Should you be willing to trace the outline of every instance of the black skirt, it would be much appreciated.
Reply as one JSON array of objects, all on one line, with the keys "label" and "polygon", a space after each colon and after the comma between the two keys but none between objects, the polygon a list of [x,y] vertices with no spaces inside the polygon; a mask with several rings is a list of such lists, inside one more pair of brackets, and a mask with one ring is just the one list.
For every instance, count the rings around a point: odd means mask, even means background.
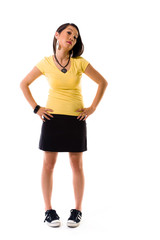
[{"label": "black skirt", "polygon": [[86,120],[81,120],[77,119],[77,116],[66,115],[58,114],[50,114],[54,116],[53,117],[52,119],[49,115],[50,120],[49,120],[44,117],[45,122],[42,123],[40,138],[39,143],[39,149],[44,150],[42,151],[61,152],[80,152],[87,151],[87,127]]}]

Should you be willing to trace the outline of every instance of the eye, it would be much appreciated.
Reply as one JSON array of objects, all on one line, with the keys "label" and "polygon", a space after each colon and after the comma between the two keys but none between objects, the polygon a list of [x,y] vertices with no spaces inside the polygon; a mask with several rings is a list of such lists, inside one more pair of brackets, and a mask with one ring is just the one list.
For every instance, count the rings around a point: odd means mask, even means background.
[{"label": "eye", "polygon": [[[67,33],[70,35],[72,33],[68,31]],[[75,36],[74,37],[77,41],[77,38]]]}]

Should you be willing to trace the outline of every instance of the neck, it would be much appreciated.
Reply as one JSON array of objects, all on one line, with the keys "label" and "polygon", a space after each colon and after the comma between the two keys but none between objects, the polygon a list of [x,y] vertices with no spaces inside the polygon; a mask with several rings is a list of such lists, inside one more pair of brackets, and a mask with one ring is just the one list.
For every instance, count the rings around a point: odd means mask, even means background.
[{"label": "neck", "polygon": [[64,49],[59,49],[61,50],[57,49],[56,52],[56,56],[58,60],[58,61],[62,62],[68,60],[69,58],[69,51],[65,51]]}]

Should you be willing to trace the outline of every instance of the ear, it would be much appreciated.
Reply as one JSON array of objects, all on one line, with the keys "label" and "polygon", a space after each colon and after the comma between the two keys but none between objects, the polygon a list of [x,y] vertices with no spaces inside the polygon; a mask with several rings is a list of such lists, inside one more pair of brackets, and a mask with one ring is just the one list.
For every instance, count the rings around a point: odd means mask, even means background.
[{"label": "ear", "polygon": [[56,40],[59,35],[58,31],[57,33],[56,31],[55,36]]}]

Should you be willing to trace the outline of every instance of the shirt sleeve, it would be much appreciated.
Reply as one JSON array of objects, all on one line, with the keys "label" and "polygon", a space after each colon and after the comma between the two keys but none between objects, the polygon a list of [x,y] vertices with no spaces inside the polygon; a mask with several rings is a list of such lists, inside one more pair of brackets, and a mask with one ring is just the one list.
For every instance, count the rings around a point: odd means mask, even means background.
[{"label": "shirt sleeve", "polygon": [[43,74],[45,75],[45,66],[46,64],[45,57],[41,60],[35,65],[42,73]]},{"label": "shirt sleeve", "polygon": [[81,66],[82,72],[84,72],[89,63],[90,62],[85,59],[86,58],[81,57]]}]

